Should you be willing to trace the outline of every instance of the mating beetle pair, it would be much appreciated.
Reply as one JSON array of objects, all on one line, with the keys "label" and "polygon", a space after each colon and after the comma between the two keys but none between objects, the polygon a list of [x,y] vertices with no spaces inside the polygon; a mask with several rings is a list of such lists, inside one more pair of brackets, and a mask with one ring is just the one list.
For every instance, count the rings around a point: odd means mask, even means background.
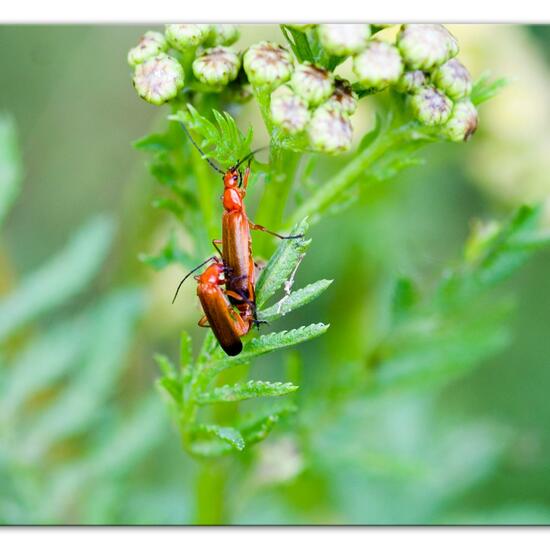
[{"label": "mating beetle pair", "polygon": [[[222,258],[213,256],[195,268],[182,279],[174,297],[174,301],[183,282],[193,273],[206,264],[210,264],[202,274],[195,277],[198,282],[197,293],[205,315],[199,322],[199,326],[210,327],[224,352],[231,356],[238,355],[242,350],[241,337],[247,334],[253,326],[259,325],[262,321],[257,319],[255,293],[255,265],[252,252],[251,230],[261,230],[282,239],[300,238],[302,235],[283,236],[251,222],[246,213],[244,204],[252,157],[258,151],[254,151],[225,172],[208,158],[193,139],[185,125],[180,122],[190,141],[212,168],[223,175],[224,191],[222,201],[224,209],[222,220],[222,239],[213,241],[214,246]],[[240,167],[248,160],[248,164],[243,174]]]}]

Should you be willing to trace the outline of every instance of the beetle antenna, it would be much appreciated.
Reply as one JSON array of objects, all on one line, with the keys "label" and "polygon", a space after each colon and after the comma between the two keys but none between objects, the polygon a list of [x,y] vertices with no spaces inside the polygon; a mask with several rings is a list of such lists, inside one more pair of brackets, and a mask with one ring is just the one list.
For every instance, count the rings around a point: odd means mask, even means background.
[{"label": "beetle antenna", "polygon": [[254,150],[250,153],[247,155],[235,165],[235,169],[239,168],[244,162],[251,158],[257,153],[261,151],[269,148],[269,146],[264,146]]},{"label": "beetle antenna", "polygon": [[183,122],[178,121],[182,128],[184,130],[191,142],[201,155],[202,158],[216,171],[222,174],[226,173],[220,169],[211,159],[207,157],[203,150],[200,148],[191,135],[189,131]]},{"label": "beetle antenna", "polygon": [[216,259],[216,256],[212,256],[193,269],[188,273],[186,275],[180,282],[175,293],[174,297],[172,301],[173,305],[175,301],[179,291],[184,282],[195,272],[209,262]]}]

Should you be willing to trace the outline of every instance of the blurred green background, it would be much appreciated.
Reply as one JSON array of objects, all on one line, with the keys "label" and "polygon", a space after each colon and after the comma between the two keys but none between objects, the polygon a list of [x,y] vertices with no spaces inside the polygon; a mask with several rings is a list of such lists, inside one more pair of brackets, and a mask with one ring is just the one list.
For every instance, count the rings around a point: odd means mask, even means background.
[{"label": "blurred green background", "polygon": [[[297,275],[297,286],[326,277],[335,281],[323,297],[283,321],[286,327],[321,321],[332,324],[328,334],[285,355],[276,354],[256,363],[254,370],[270,380],[292,379],[300,363],[297,417],[275,430],[265,442],[230,462],[223,499],[228,523],[550,523],[550,448],[549,355],[550,297],[545,288],[550,276],[550,252],[540,253],[500,291],[516,300],[507,347],[450,385],[350,399],[343,398],[347,372],[359,367],[376,334],[376,321],[390,281],[406,272],[427,287],[458,259],[472,219],[505,216],[515,206],[532,201],[544,202],[550,190],[550,26],[451,25],[475,79],[486,68],[513,81],[497,99],[480,108],[480,130],[468,145],[437,145],[423,153],[427,163],[404,172],[389,184],[371,189],[348,211],[330,216],[312,230],[313,244]],[[190,329],[197,347],[204,333],[195,327],[199,312],[190,287],[177,308],[169,304],[182,269],[174,266],[158,274],[138,260],[139,253],[157,251],[176,222],[150,206],[158,190],[142,156],[130,143],[163,123],[164,112],[141,101],[132,88],[125,53],[150,26],[1,26],[0,31],[1,64],[0,109],[15,120],[23,167],[21,190],[2,227],[0,243],[0,292],[6,295],[21,287],[32,293],[30,302],[12,301],[0,309],[0,332],[5,339],[0,358],[0,523],[182,524],[195,521],[195,490],[201,467],[183,453],[173,424],[153,383],[158,373],[152,357],[157,351],[176,356],[180,329]],[[281,38],[277,26],[242,27],[241,47],[263,38]],[[240,123],[261,126],[253,105],[241,113]],[[360,111],[353,122],[363,133],[372,123],[371,113]],[[51,270],[33,282],[31,275],[47,264]],[[20,318],[18,330],[10,334],[9,323]],[[58,265],[49,265],[65,250]]]}]

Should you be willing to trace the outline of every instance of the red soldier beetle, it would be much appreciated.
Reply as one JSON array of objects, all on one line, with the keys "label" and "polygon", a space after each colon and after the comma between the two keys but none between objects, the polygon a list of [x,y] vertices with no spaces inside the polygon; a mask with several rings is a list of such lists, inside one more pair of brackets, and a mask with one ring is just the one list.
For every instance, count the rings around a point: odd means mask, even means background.
[{"label": "red soldier beetle", "polygon": [[[204,314],[197,324],[202,327],[210,327],[224,352],[230,356],[236,356],[241,352],[243,347],[241,337],[248,333],[253,319],[245,320],[233,306],[228,298],[232,291],[223,291],[220,287],[226,283],[226,268],[222,260],[213,256],[195,268],[184,277],[178,286],[172,302],[174,303],[180,288],[190,275],[206,264],[211,263],[203,273],[194,277],[198,283],[197,292]],[[233,298],[238,300],[239,296],[234,293]]]},{"label": "red soldier beetle", "polygon": [[[181,126],[193,145],[213,169],[223,175],[224,190],[222,201],[224,212],[222,219],[222,239],[212,241],[215,247],[221,255],[228,272],[225,281],[229,299],[239,310],[245,318],[252,316],[254,324],[259,324],[256,314],[255,297],[255,265],[252,253],[251,229],[265,232],[282,239],[290,239],[299,238],[304,235],[281,235],[251,221],[246,214],[244,203],[250,172],[250,164],[254,154],[264,148],[255,150],[224,172],[210,159],[206,155],[194,140],[186,126],[180,121]],[[248,164],[243,174],[239,168],[247,160]],[[217,247],[222,244],[222,251]]]}]

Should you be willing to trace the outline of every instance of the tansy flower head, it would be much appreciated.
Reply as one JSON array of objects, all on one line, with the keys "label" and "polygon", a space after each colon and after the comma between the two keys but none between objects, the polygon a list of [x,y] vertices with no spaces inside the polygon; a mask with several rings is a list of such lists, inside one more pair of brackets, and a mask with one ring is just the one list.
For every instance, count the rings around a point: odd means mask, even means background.
[{"label": "tansy flower head", "polygon": [[217,46],[206,50],[194,60],[192,65],[193,73],[197,79],[203,83],[216,87],[223,87],[236,78],[240,67],[240,61],[239,57],[234,51],[229,48],[221,46]]},{"label": "tansy flower head", "polygon": [[453,107],[452,101],[442,92],[434,87],[424,87],[419,91],[410,96],[410,104],[415,117],[422,123],[428,126],[438,125],[446,122],[450,115]]},{"label": "tansy flower head", "polygon": [[456,56],[458,52],[458,43],[454,37],[443,25],[437,24],[406,24],[401,27],[397,37],[397,45],[408,68],[413,69],[419,69],[428,71],[445,62],[449,59]]},{"label": "tansy flower head", "polygon": [[256,44],[249,47],[244,56],[243,65],[248,78],[251,83],[256,86],[274,88],[288,80],[291,76],[293,68],[293,59],[290,53],[283,47],[271,42],[264,41]]},{"label": "tansy flower head", "polygon": [[275,125],[280,127],[286,132],[290,134],[295,134],[301,131],[305,128],[310,116],[307,103],[301,97],[296,94],[288,86],[282,85],[271,94],[271,118]]},{"label": "tansy flower head", "polygon": [[184,82],[184,72],[182,67],[177,60],[165,54],[161,54],[142,63],[137,66],[134,73],[133,84],[140,97],[152,104],[160,105],[174,98],[183,86]]},{"label": "tansy flower head", "polygon": [[307,62],[303,64],[297,65],[291,79],[291,84],[294,91],[311,105],[318,105],[330,96],[334,88],[333,79],[330,71]]},{"label": "tansy flower head", "polygon": [[318,33],[321,43],[327,52],[339,56],[345,56],[357,54],[364,49],[371,34],[370,24],[321,24],[318,28]]},{"label": "tansy flower head", "polygon": [[340,110],[322,105],[315,110],[309,123],[307,130],[311,146],[316,150],[327,153],[336,153],[343,152],[349,149],[352,143],[353,131],[351,122],[348,116]]},{"label": "tansy flower head", "polygon": [[355,56],[353,60],[353,68],[356,75],[362,85],[368,88],[383,89],[389,85],[397,82],[403,71],[403,63],[400,55],[398,51],[394,46],[384,42],[376,40],[371,40],[364,51]]},{"label": "tansy flower head", "polygon": [[165,52],[168,46],[167,42],[163,34],[153,31],[147,31],[140,39],[137,46],[131,49],[128,53],[128,62],[130,66],[135,66],[161,53]]}]

